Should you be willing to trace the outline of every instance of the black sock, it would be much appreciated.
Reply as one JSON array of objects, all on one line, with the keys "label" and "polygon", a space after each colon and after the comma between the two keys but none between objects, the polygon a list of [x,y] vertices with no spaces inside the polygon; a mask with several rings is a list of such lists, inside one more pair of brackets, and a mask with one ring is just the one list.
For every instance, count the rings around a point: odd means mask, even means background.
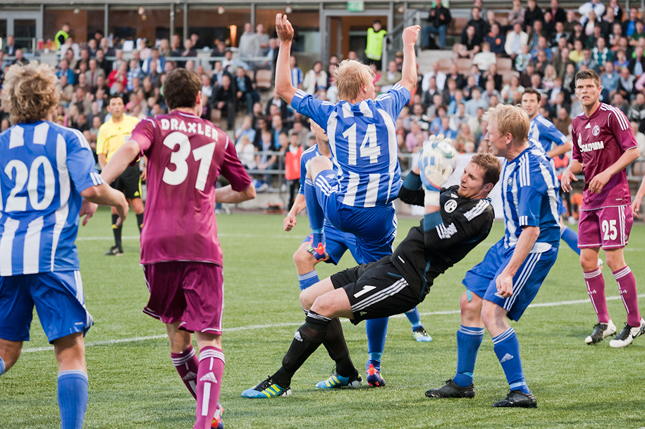
[{"label": "black sock", "polygon": [[305,323],[300,327],[296,333],[289,349],[283,359],[281,368],[271,377],[273,381],[281,387],[285,388],[289,386],[292,378],[295,373],[315,350],[320,346],[325,338],[329,324],[331,320],[310,310],[307,315]]},{"label": "black sock", "polygon": [[143,226],[144,213],[143,212],[140,214],[136,214],[138,229],[139,227],[139,229],[140,234]]},{"label": "black sock", "polygon": [[113,233],[115,240],[115,245],[120,248],[122,247],[122,225],[116,226],[117,218],[118,220],[118,215],[114,214],[112,214],[112,223]]},{"label": "black sock", "polygon": [[358,373],[350,357],[348,349],[340,321],[337,317],[331,320],[331,321],[327,330],[327,334],[323,342],[324,347],[326,348],[332,360],[336,361],[336,372],[340,375],[346,377],[356,376]]}]

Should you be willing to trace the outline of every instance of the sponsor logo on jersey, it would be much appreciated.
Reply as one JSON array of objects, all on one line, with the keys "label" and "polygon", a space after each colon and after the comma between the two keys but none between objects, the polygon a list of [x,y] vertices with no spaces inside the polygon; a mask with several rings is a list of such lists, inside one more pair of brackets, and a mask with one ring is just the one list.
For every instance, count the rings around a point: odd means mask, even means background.
[{"label": "sponsor logo on jersey", "polygon": [[597,150],[601,150],[604,149],[604,141],[600,141],[583,144],[579,141],[578,144],[581,152],[586,153],[584,152],[589,152]]},{"label": "sponsor logo on jersey", "polygon": [[451,199],[446,202],[444,206],[444,209],[446,213],[452,213],[457,207],[457,203],[456,201]]}]

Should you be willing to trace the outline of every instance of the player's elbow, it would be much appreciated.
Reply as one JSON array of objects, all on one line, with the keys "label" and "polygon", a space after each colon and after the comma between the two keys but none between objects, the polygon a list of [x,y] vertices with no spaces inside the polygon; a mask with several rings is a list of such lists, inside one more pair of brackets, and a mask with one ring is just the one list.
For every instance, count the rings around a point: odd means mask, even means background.
[{"label": "player's elbow", "polygon": [[246,201],[254,199],[256,196],[256,192],[255,188],[253,184],[250,184],[245,190],[241,192],[242,196],[242,201]]},{"label": "player's elbow", "polygon": [[100,191],[99,186],[91,186],[87,188],[80,192],[80,195],[85,199],[89,201],[91,201],[95,199],[100,196]]}]

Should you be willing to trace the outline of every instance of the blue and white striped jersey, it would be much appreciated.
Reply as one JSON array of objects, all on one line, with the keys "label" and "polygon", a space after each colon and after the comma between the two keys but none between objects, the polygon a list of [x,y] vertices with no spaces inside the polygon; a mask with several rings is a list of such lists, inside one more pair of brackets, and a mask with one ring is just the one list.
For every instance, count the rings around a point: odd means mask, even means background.
[{"label": "blue and white striped jersey", "polygon": [[300,172],[300,184],[299,193],[304,195],[304,191],[305,181],[309,180],[311,185],[312,184],[311,180],[306,178],[307,169],[307,165],[309,161],[313,158],[317,156],[323,156],[318,149],[318,145],[314,144],[314,145],[304,151],[301,157],[300,164],[301,167]]},{"label": "blue and white striped jersey", "polygon": [[104,183],[94,167],[95,163],[89,144],[79,131],[63,127],[50,122],[42,121],[34,123],[14,125],[0,135],[0,227],[0,276],[8,276],[57,271],[79,270],[78,254],[74,243],[77,234],[82,198],[79,193],[91,186]]},{"label": "blue and white striped jersey", "polygon": [[346,101],[341,101],[337,104],[317,100],[300,89],[294,96],[291,103],[296,111],[311,118],[326,131],[334,165],[339,177],[339,193],[344,196],[342,203],[348,206],[363,207],[386,206],[397,197],[402,183],[395,129],[395,124],[401,110],[411,99],[410,91],[398,84],[389,91],[373,100],[366,100],[353,105]]},{"label": "blue and white striped jersey", "polygon": [[524,227],[531,226],[536,226],[540,228],[540,234],[534,247],[533,252],[544,252],[554,246],[559,247],[560,235],[557,180],[553,169],[543,150],[530,141],[529,147],[513,160],[504,163],[501,179],[503,208],[505,225],[505,231],[504,244],[506,248],[515,246]]},{"label": "blue and white striped jersey", "polygon": [[530,121],[529,138],[540,143],[545,153],[547,153],[552,150],[553,144],[558,145],[565,144],[569,140],[563,133],[558,130],[552,122],[548,120],[538,113],[537,116]]}]

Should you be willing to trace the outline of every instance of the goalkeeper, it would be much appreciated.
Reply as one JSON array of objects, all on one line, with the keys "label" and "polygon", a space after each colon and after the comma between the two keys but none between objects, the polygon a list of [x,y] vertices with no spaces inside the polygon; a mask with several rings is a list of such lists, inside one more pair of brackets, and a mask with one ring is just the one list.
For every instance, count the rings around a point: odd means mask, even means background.
[{"label": "goalkeeper", "polygon": [[461,185],[440,189],[452,172],[452,168],[441,152],[447,142],[425,144],[419,163],[407,177],[398,196],[405,202],[425,206],[425,215],[419,226],[411,228],[408,235],[391,256],[384,257],[378,261],[342,271],[304,290],[300,296],[301,303],[307,314],[305,322],[297,331],[279,370],[256,386],[243,392],[242,398],[267,398],[290,394],[291,378],[312,353],[323,343],[328,350],[335,350],[336,364],[335,376],[343,379],[349,387],[360,378],[349,356],[347,346],[342,335],[327,335],[330,322],[337,317],[349,318],[354,325],[366,319],[386,317],[408,311],[424,300],[435,278],[466,256],[470,251],[488,236],[494,220],[494,211],[487,196],[499,178],[501,166],[494,156],[487,154],[476,154],[466,167],[461,177]]}]

